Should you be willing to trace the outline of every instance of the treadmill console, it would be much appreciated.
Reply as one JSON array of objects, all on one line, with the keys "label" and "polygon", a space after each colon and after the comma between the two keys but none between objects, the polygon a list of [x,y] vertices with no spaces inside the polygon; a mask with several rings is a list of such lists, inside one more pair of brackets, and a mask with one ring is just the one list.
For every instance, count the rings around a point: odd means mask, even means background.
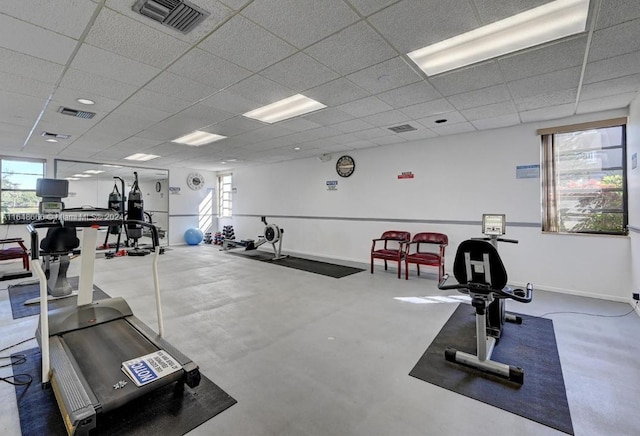
[{"label": "treadmill console", "polygon": [[505,234],[506,221],[505,214],[483,214],[482,225],[482,233],[488,236],[501,236]]}]

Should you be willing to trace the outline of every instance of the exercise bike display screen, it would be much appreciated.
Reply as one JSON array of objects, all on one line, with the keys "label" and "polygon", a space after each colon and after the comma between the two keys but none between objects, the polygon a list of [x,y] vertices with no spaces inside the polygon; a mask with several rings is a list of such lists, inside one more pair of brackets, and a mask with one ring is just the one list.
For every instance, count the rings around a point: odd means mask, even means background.
[{"label": "exercise bike display screen", "polygon": [[506,219],[504,214],[483,214],[482,225],[482,229],[483,234],[488,235],[495,235],[500,236],[505,234]]}]

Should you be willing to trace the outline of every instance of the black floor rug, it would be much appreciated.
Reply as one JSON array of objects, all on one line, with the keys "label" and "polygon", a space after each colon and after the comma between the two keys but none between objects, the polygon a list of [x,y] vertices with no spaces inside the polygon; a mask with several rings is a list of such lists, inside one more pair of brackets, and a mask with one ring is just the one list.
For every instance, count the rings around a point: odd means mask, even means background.
[{"label": "black floor rug", "polygon": [[[25,306],[24,302],[32,298],[39,297],[40,289],[39,282],[25,284],[9,285],[8,289],[12,311],[13,319],[36,315],[40,314],[40,308],[39,304],[34,304]],[[66,298],[57,300],[49,301],[49,310],[67,306],[75,306],[77,302],[77,296],[73,296]],[[94,291],[93,300],[109,298],[109,296],[94,284]],[[78,288],[79,277],[68,277],[69,282],[74,289]]]},{"label": "black floor rug", "polygon": [[[192,389],[185,386],[183,390],[176,389],[176,384],[168,385],[144,397],[138,399],[112,412],[98,416],[97,427],[90,435],[147,435],[151,436],[164,435],[183,435],[235,404],[236,400],[203,375],[199,386]],[[29,386],[17,386],[15,390],[19,413],[22,436],[36,435],[61,436],[66,435],[66,430],[52,390],[41,388],[41,377],[40,352],[36,347],[23,353],[27,358],[26,364],[14,367],[14,374],[27,373],[34,378]]]},{"label": "black floor rug", "polygon": [[336,278],[340,278],[364,271],[364,269],[340,265],[290,256],[278,260],[274,260],[274,254],[255,250],[249,251],[230,251],[229,253],[247,258],[271,263],[277,265],[331,277]]},{"label": "black floor rug", "polygon": [[446,361],[444,357],[445,347],[451,347],[474,355],[476,351],[475,324],[475,311],[471,306],[461,303],[409,374],[414,377],[463,395],[497,407],[569,434],[574,434],[555,337],[552,320],[523,316],[523,325],[506,324],[501,338],[492,355],[492,360],[524,368],[524,384],[521,386],[498,377],[459,364]]}]

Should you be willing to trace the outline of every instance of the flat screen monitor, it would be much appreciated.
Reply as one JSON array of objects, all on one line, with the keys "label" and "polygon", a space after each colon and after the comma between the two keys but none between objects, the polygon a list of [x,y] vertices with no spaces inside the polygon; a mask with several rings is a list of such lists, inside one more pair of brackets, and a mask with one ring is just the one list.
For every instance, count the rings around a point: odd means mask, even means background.
[{"label": "flat screen monitor", "polygon": [[53,179],[45,178],[39,178],[36,182],[36,196],[43,198],[65,198],[68,196],[69,182],[68,180]]},{"label": "flat screen monitor", "polygon": [[488,235],[493,235],[500,236],[505,234],[506,221],[505,214],[483,214],[482,225],[482,230],[483,234]]}]

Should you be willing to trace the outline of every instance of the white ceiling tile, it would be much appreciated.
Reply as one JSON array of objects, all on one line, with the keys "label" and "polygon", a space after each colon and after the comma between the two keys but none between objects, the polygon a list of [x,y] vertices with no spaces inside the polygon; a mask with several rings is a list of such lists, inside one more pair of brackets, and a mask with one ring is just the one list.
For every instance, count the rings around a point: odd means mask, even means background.
[{"label": "white ceiling tile", "polygon": [[478,27],[478,22],[473,9],[469,1],[465,0],[431,1],[413,0],[403,0],[369,17],[368,21],[383,34],[386,39],[398,50],[403,54],[474,29]]},{"label": "white ceiling tile", "polygon": [[362,120],[374,126],[378,126],[382,127],[393,126],[405,123],[411,119],[406,115],[398,110],[392,110],[368,116],[362,118]]},{"label": "white ceiling tile", "polygon": [[160,31],[154,29],[113,11],[107,8],[103,8],[95,21],[84,42],[122,56],[150,65],[160,68],[164,68],[186,51],[188,44]]},{"label": "white ceiling tile", "polygon": [[327,126],[350,120],[355,118],[351,115],[334,108],[328,107],[303,116],[302,118],[313,122],[318,124]]},{"label": "white ceiling tile", "polygon": [[441,124],[430,127],[430,129],[436,133],[441,136],[472,132],[477,130],[474,125],[468,122],[461,122],[463,123],[449,124]]},{"label": "white ceiling tile", "polygon": [[513,102],[509,101],[505,102],[501,102],[460,111],[461,113],[467,120],[472,121],[485,118],[492,118],[503,115],[514,114],[517,112]]},{"label": "white ceiling tile", "polygon": [[341,74],[346,75],[397,56],[396,52],[366,22],[362,21],[355,24],[306,49],[305,52],[320,62]]},{"label": "white ceiling tile", "polygon": [[261,75],[289,88],[300,92],[338,78],[338,74],[301,52],[300,52],[271,66],[260,72]]},{"label": "white ceiling tile", "polygon": [[612,0],[600,2],[600,10],[598,14],[598,19],[596,25],[596,29],[600,29],[616,25],[629,20],[640,18],[640,9],[637,0]]},{"label": "white ceiling tile", "polygon": [[393,108],[376,97],[371,96],[344,104],[337,107],[337,109],[357,117],[361,117],[387,111],[394,109]]},{"label": "white ceiling tile", "polygon": [[343,145],[352,142],[357,141],[358,139],[355,135],[355,133],[346,133],[341,135],[332,137],[332,142],[336,144],[337,145]]},{"label": "white ceiling tile", "polygon": [[396,57],[347,76],[348,79],[373,94],[379,93],[423,80],[420,76],[410,67],[406,63],[401,57]]},{"label": "white ceiling tile", "polygon": [[322,126],[322,125],[301,117],[297,117],[295,118],[278,122],[278,126],[289,130],[293,132],[299,132],[314,129]]},{"label": "white ceiling tile", "polygon": [[397,134],[407,141],[412,141],[431,138],[439,136],[436,133],[429,129],[421,126],[416,126],[417,130]]},{"label": "white ceiling tile", "polygon": [[355,100],[360,99],[369,95],[366,91],[356,86],[344,78],[340,78],[311,89],[306,91],[305,90],[305,95],[328,106],[337,106],[344,103]]},{"label": "white ceiling tile", "polygon": [[355,132],[354,131],[354,136],[360,139],[368,140],[372,140],[375,138],[379,138],[392,135],[393,133],[386,129],[376,127],[372,128]]},{"label": "white ceiling tile", "polygon": [[461,110],[509,100],[511,97],[508,88],[504,85],[498,85],[460,94],[450,96],[446,98],[456,109]]},{"label": "white ceiling tile", "polygon": [[242,114],[247,112],[260,106],[259,102],[246,99],[238,94],[235,94],[226,90],[224,90],[214,94],[199,103],[216,108],[221,109],[234,114]]},{"label": "white ceiling tile", "polygon": [[580,66],[567,69],[518,80],[508,83],[512,96],[516,99],[543,94],[547,94],[556,91],[576,88],[579,83],[581,71]]},{"label": "white ceiling tile", "polygon": [[398,109],[413,119],[419,119],[435,115],[454,111],[454,108],[444,99],[439,99],[402,108]]},{"label": "white ceiling tile", "polygon": [[191,101],[168,95],[148,90],[149,89],[140,89],[128,99],[128,102],[146,107],[150,107],[169,113],[176,113],[184,109],[193,103]]},{"label": "white ceiling tile", "polygon": [[407,138],[406,140],[402,135],[403,134],[393,134],[395,135],[391,135],[372,139],[370,140],[378,145],[389,145],[407,142]]},{"label": "white ceiling tile", "polygon": [[363,121],[358,119],[347,121],[340,123],[334,124],[329,127],[343,133],[350,133],[375,127]]},{"label": "white ceiling tile", "polygon": [[64,65],[68,60],[76,45],[77,41],[69,37],[42,28],[8,16],[0,14],[0,47],[19,52],[45,60]]},{"label": "white ceiling tile", "polygon": [[632,92],[640,90],[640,74],[637,74],[629,76],[583,85],[580,95],[581,99],[585,100]]},{"label": "white ceiling tile", "polygon": [[[61,34],[77,39],[80,37],[87,23],[98,6],[94,3],[81,0],[71,0],[39,1],[31,7],[25,7],[25,2],[22,0],[3,0],[0,4],[0,12],[55,32]],[[74,13],[69,13],[70,9]]]},{"label": "white ceiling tile", "polygon": [[580,114],[585,113],[616,109],[626,108],[633,99],[637,97],[637,92],[624,93],[626,94],[613,95],[587,100],[581,99],[577,107],[576,113]]},{"label": "white ceiling tile", "polygon": [[66,71],[60,85],[62,87],[71,90],[77,90],[80,98],[85,92],[89,95],[96,95],[105,98],[117,100],[123,100],[130,96],[136,91],[137,87],[133,85],[124,83],[110,78],[91,73],[71,68]]},{"label": "white ceiling tile", "polygon": [[524,97],[514,99],[516,106],[519,111],[525,111],[550,106],[555,106],[568,103],[575,103],[577,95],[577,88],[564,90]]},{"label": "white ceiling tile", "polygon": [[587,35],[580,35],[580,36],[566,40],[528,49],[517,53],[500,58],[498,62],[506,80],[511,81],[565,69],[582,65],[587,44]]},{"label": "white ceiling tile", "polygon": [[[33,97],[2,90],[0,90],[0,119],[3,123],[27,126],[31,127],[44,107],[46,99]],[[24,136],[26,137],[29,131],[27,129]]]},{"label": "white ceiling tile", "polygon": [[567,117],[573,115],[574,115],[575,104],[566,104],[558,106],[538,109],[536,109],[529,111],[520,112],[520,117],[523,123],[551,120],[554,119]]},{"label": "white ceiling tile", "polygon": [[430,128],[441,125],[443,123],[436,123],[436,121],[444,119],[447,120],[445,124],[454,124],[466,122],[468,120],[459,112],[451,112],[443,113],[433,116],[422,118],[416,120],[425,127]]},{"label": "white ceiling tile", "polygon": [[624,55],[617,56],[603,60],[587,63],[583,83],[588,84],[631,75],[640,73],[640,50],[636,52]]},{"label": "white ceiling tile", "polygon": [[344,146],[354,150],[359,149],[363,149],[375,147],[379,144],[370,141],[364,140],[360,140],[358,141],[353,142],[345,144],[344,145]]},{"label": "white ceiling tile", "polygon": [[52,84],[29,78],[20,75],[16,75],[8,73],[0,72],[0,89],[21,94],[28,95],[34,97],[40,97],[46,100],[53,90],[53,86]]},{"label": "white ceiling tile", "polygon": [[152,91],[191,101],[192,102],[197,102],[213,94],[217,89],[208,85],[196,82],[184,77],[165,71],[155,78],[145,86],[146,90]]},{"label": "white ceiling tile", "polygon": [[435,76],[429,77],[429,82],[444,96],[448,96],[472,91],[496,85],[503,83],[502,74],[496,62],[490,61]]},{"label": "white ceiling tile", "polygon": [[252,1],[253,0],[222,0],[220,1],[229,7],[234,10],[239,10]]},{"label": "white ceiling tile", "polygon": [[291,89],[276,83],[260,75],[254,75],[226,89],[228,92],[239,95],[251,101],[255,101],[263,105],[269,104],[291,96],[296,94],[297,92]]},{"label": "white ceiling tile", "polygon": [[296,49],[240,15],[237,15],[218,29],[209,37],[199,44],[200,48],[223,58],[254,72],[259,71],[277,62],[294,53]]},{"label": "white ceiling tile", "polygon": [[[593,35],[588,58],[589,62],[613,57],[619,55],[633,52],[638,50],[639,46],[638,42],[640,39],[640,18],[632,21],[628,21],[618,25],[594,32]],[[637,6],[640,10],[640,5]]]},{"label": "white ceiling tile", "polygon": [[348,0],[358,11],[358,12],[364,16],[368,16],[393,3],[398,0]]},{"label": "white ceiling tile", "polygon": [[473,1],[479,13],[481,24],[484,25],[495,22],[542,5],[547,3],[551,0],[473,0]]},{"label": "white ceiling tile", "polygon": [[159,69],[136,61],[87,44],[82,44],[70,67],[83,71],[110,78],[122,82],[134,85],[143,85],[160,72]]},{"label": "white ceiling tile", "polygon": [[0,47],[0,59],[3,59],[0,63],[0,71],[16,75],[18,74],[24,77],[52,84],[56,82],[63,70],[63,66],[59,64],[47,61],[31,56],[6,49]]},{"label": "white ceiling tile", "polygon": [[196,48],[192,50],[171,66],[168,70],[173,73],[210,86],[216,88],[221,89],[243,80],[252,74],[250,71],[200,49]]},{"label": "white ceiling tile", "polygon": [[137,118],[155,123],[159,122],[173,115],[173,113],[166,112],[153,107],[145,106],[134,103],[128,100],[111,113],[121,116]]},{"label": "white ceiling tile", "polygon": [[358,15],[341,0],[256,0],[243,10],[242,14],[271,32],[279,36],[298,48],[303,48],[345,27],[359,19]]},{"label": "white ceiling tile", "polygon": [[260,122],[241,116],[235,116],[235,117],[224,120],[202,129],[205,131],[218,134],[229,137],[260,128],[264,127],[264,124]]},{"label": "white ceiling tile", "polygon": [[441,98],[440,94],[432,85],[425,81],[421,81],[416,83],[411,84],[379,94],[376,97],[395,108],[400,108],[420,103],[436,100]]},{"label": "white ceiling tile", "polygon": [[470,122],[479,130],[485,130],[504,127],[520,124],[520,117],[516,114],[509,114],[492,118],[488,118],[477,120]]}]

